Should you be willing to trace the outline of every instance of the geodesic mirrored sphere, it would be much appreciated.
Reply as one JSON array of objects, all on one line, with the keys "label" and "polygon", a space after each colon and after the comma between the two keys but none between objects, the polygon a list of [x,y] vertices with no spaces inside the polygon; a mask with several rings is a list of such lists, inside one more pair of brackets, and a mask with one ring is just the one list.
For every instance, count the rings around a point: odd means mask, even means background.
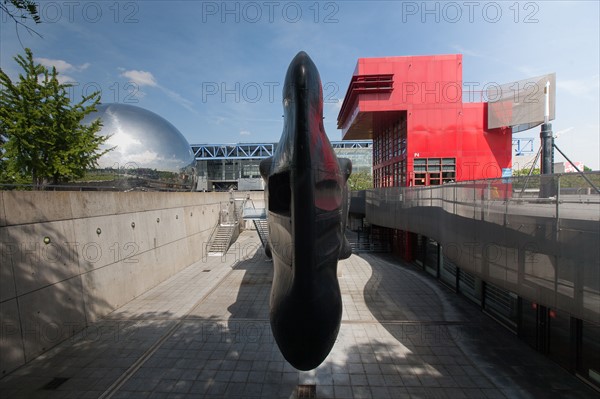
[{"label": "geodesic mirrored sphere", "polygon": [[[189,144],[179,130],[164,118],[148,110],[128,104],[109,103],[96,106],[97,112],[88,115],[82,122],[88,124],[100,117],[103,125],[98,134],[109,137],[102,147],[104,149],[112,148],[112,150],[102,156],[98,162],[98,167],[94,172],[109,184],[111,182],[124,190],[146,190],[150,191],[163,190],[189,191],[196,189],[197,180],[194,157]],[[114,179],[109,178],[114,173]]]}]

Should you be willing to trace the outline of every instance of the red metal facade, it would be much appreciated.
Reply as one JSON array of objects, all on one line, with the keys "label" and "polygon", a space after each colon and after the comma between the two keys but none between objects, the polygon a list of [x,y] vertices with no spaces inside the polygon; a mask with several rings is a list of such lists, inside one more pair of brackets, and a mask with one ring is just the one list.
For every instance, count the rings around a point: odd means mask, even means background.
[{"label": "red metal facade", "polygon": [[487,103],[463,102],[464,96],[462,78],[462,55],[438,55],[374,58],[362,58],[358,61],[338,117],[338,128],[342,129],[344,139],[373,139],[373,170],[375,187],[382,187],[442,184],[446,182],[501,177],[503,168],[511,168],[512,150],[511,128],[487,129]]}]

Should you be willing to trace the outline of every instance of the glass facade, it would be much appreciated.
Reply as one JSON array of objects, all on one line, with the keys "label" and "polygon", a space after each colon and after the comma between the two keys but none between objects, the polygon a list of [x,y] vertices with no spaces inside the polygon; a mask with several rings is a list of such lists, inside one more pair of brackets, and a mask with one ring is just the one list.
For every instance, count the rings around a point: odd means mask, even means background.
[{"label": "glass facade", "polygon": [[405,113],[399,120],[385,128],[378,134],[376,134],[373,143],[373,167],[374,187],[399,187],[408,186],[412,183],[417,186],[439,185],[456,181],[457,175],[457,159],[453,157],[443,158],[439,157],[423,158],[414,158],[411,171],[407,154],[407,131]]},{"label": "glass facade", "polygon": [[414,160],[413,166],[414,178],[414,184],[424,186],[445,184],[446,183],[454,182],[456,178],[456,158],[419,158]]},{"label": "glass facade", "polygon": [[209,161],[207,160],[197,161],[197,166],[200,177],[205,177],[209,180],[214,181],[233,181],[242,178],[261,178],[259,168],[260,160],[241,159],[231,160],[221,159]]},{"label": "glass facade", "polygon": [[[196,155],[196,165],[200,182],[199,189],[211,191],[234,190],[263,190],[259,167],[261,161],[271,154],[264,149],[272,151],[276,148],[277,144],[270,143],[266,144],[212,145],[208,146],[198,145],[191,145]],[[361,172],[372,174],[372,141],[349,141],[335,142],[331,143],[337,157],[349,158],[352,162],[352,169],[354,173]],[[239,145],[239,152],[235,149]]]},{"label": "glass facade", "polygon": [[374,133],[373,148],[373,167],[374,187],[385,187],[406,186],[409,180],[407,176],[407,130],[406,113],[402,113],[401,117],[393,123],[384,128],[379,133]]},{"label": "glass facade", "polygon": [[366,148],[333,148],[338,158],[349,158],[352,162],[352,169],[353,173],[358,172],[365,172],[372,176],[372,147]]}]

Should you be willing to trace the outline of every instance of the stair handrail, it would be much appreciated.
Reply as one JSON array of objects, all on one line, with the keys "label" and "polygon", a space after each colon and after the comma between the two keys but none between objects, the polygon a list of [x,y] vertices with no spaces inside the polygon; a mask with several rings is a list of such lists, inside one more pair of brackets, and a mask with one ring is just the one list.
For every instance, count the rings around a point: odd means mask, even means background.
[{"label": "stair handrail", "polygon": [[266,246],[268,242],[268,238],[269,237],[265,236],[263,241],[263,236],[260,231],[265,231],[266,229],[266,234],[268,234],[268,226],[265,230],[262,222],[267,222],[264,220],[256,219],[254,220],[253,220],[256,230],[263,247],[267,247]]},{"label": "stair handrail", "polygon": [[209,250],[209,246],[210,246],[217,232],[220,225],[220,216],[219,219],[213,229],[209,238],[205,243],[205,253],[208,254]]},{"label": "stair handrail", "polygon": [[237,212],[235,208],[235,202],[233,198],[228,202],[221,202],[221,208],[219,218],[219,223],[222,225],[235,225],[237,222]]}]

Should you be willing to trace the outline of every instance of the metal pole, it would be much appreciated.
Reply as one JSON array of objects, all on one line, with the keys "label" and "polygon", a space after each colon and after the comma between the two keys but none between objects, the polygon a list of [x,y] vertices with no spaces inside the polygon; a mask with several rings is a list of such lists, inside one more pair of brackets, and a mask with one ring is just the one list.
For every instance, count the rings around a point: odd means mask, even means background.
[{"label": "metal pole", "polygon": [[553,164],[554,158],[553,152],[554,140],[552,130],[552,123],[543,123],[542,126],[540,135],[542,147],[542,155],[541,170],[540,172],[542,175],[547,174],[553,174],[554,172]]},{"label": "metal pole", "polygon": [[[556,234],[555,239],[557,243],[559,241],[560,223],[560,185],[561,175],[558,175],[557,182],[556,203],[555,211],[555,215],[556,223],[555,221],[556,229]],[[557,281],[555,277],[555,291],[556,293],[558,288],[557,285]]]},{"label": "metal pole", "polygon": [[551,175],[555,172],[553,167],[554,157],[554,140],[552,130],[552,125],[549,123],[544,123],[540,133],[542,149],[541,153],[542,157],[541,161],[540,180],[540,198],[548,198],[555,195],[555,186],[552,176],[544,177],[544,175]]},{"label": "metal pole", "polygon": [[541,126],[541,131],[540,135],[542,148],[541,153],[542,157],[540,175],[540,198],[547,198],[553,196],[555,191],[552,177],[545,179],[542,175],[550,175],[554,173],[553,163],[554,161],[553,151],[554,143],[554,139],[552,131],[552,126],[549,122],[549,96],[550,82],[548,81],[545,86],[544,92],[545,94],[545,107],[544,122]]}]

